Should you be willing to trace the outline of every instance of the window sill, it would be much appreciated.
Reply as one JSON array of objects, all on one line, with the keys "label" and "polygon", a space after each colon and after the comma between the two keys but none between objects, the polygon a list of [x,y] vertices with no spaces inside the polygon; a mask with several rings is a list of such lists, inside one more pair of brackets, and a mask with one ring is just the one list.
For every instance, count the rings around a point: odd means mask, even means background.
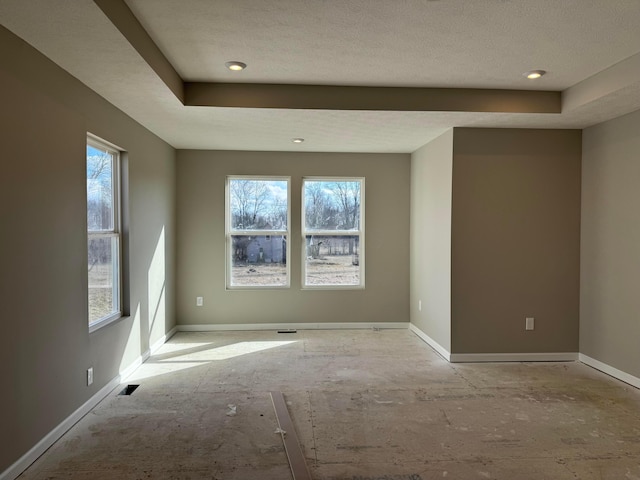
[{"label": "window sill", "polygon": [[225,291],[254,291],[275,290],[284,290],[291,289],[290,285],[274,286],[276,285],[270,286],[267,285],[263,286],[226,286]]},{"label": "window sill", "polygon": [[307,291],[326,291],[361,290],[365,290],[365,285],[343,285],[345,286],[337,285],[323,285],[313,286],[309,285],[307,286],[303,286],[300,290]]},{"label": "window sill", "polygon": [[127,316],[123,316],[121,312],[117,312],[104,318],[89,325],[89,332],[90,334],[109,325],[110,325],[125,318],[130,318]]}]

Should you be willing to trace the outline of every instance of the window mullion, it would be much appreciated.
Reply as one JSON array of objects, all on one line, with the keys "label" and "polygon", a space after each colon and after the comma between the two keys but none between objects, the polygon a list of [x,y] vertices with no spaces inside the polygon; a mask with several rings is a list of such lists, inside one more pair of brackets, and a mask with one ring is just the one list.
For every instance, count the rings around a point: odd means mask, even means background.
[{"label": "window mullion", "polygon": [[233,230],[228,233],[228,235],[233,236],[254,236],[275,235],[288,235],[289,231],[287,230]]}]

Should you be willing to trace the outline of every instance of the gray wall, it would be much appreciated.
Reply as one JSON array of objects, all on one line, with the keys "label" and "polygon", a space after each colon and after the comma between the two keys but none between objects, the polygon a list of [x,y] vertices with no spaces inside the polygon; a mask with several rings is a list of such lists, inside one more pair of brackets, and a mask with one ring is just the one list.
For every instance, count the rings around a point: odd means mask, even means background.
[{"label": "gray wall", "polygon": [[[455,128],[453,150],[452,282],[452,353],[578,352],[579,305],[581,132],[577,130],[540,130]],[[535,316],[535,331],[525,331],[526,316]]]},{"label": "gray wall", "polygon": [[[451,352],[451,236],[453,145],[453,128],[411,154],[411,229],[410,233],[411,251],[410,285],[411,291],[410,310],[412,323],[445,349]],[[423,308],[417,308],[420,300]]]},{"label": "gray wall", "polygon": [[[177,293],[177,317],[180,324],[288,323],[351,322],[407,322],[409,318],[409,218],[410,156],[406,154],[360,154],[203,151],[179,150],[177,165],[178,262]],[[225,180],[227,175],[278,175],[291,177],[291,288],[283,290],[225,290]],[[301,290],[300,205],[301,180],[303,176],[352,176],[365,177],[366,288],[362,290]],[[204,307],[196,307],[196,296],[204,296]]]},{"label": "gray wall", "polygon": [[[3,335],[0,339],[0,382],[4,387],[0,398],[0,472],[5,470],[140,355],[175,324],[174,283],[175,151],[6,30],[0,26],[0,142],[2,146],[0,185],[0,251],[1,259],[0,292]],[[130,227],[128,236],[131,316],[91,334],[87,329],[86,133],[91,132],[128,150],[128,195]],[[91,366],[96,370],[92,387],[86,387],[86,369]]]},{"label": "gray wall", "polygon": [[640,349],[638,345],[640,337],[640,296],[637,291],[640,280],[640,191],[638,186],[640,178],[640,162],[637,157],[640,150],[640,111],[587,129],[583,133],[581,293],[580,318],[580,352],[588,356],[640,378]]}]

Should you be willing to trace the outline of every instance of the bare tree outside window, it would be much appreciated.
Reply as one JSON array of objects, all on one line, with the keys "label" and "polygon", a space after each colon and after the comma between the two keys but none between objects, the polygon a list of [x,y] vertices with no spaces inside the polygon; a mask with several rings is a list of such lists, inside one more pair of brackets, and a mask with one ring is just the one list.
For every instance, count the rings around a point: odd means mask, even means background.
[{"label": "bare tree outside window", "polygon": [[88,285],[89,325],[117,316],[121,313],[120,298],[120,240],[118,206],[118,152],[91,140],[87,145],[86,169],[87,181],[87,220],[88,242]]},{"label": "bare tree outside window", "polygon": [[98,150],[89,146],[87,157],[87,213],[88,229],[92,231],[112,230],[114,217],[113,213],[113,155],[108,152]]},{"label": "bare tree outside window", "polygon": [[358,229],[360,213],[360,182],[333,182],[330,187],[332,191],[334,204],[337,204],[341,223],[338,227],[343,230],[354,230]]},{"label": "bare tree outside window", "polygon": [[289,196],[289,180],[273,178],[229,177],[227,183],[228,200],[227,198],[228,246],[227,256],[230,265],[227,271],[227,287],[285,287],[289,285],[289,279],[287,261],[288,252]]},{"label": "bare tree outside window", "polygon": [[363,224],[362,190],[363,192],[364,179],[310,179],[303,179],[303,233],[305,244],[304,285],[308,287],[318,286],[323,287],[364,287]]}]

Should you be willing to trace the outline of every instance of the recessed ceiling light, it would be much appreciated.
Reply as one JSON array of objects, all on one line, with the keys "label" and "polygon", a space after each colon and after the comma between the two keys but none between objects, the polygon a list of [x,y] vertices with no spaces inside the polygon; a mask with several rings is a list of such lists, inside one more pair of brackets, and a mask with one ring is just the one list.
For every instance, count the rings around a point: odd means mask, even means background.
[{"label": "recessed ceiling light", "polygon": [[293,138],[292,141],[294,143],[299,144],[304,142],[304,138]]},{"label": "recessed ceiling light", "polygon": [[534,70],[526,72],[523,74],[526,78],[531,79],[537,79],[541,77],[546,74],[546,71],[542,70]]},{"label": "recessed ceiling light", "polygon": [[247,66],[245,63],[237,61],[230,61],[225,63],[225,65],[229,70],[236,71],[240,71],[244,70]]}]

